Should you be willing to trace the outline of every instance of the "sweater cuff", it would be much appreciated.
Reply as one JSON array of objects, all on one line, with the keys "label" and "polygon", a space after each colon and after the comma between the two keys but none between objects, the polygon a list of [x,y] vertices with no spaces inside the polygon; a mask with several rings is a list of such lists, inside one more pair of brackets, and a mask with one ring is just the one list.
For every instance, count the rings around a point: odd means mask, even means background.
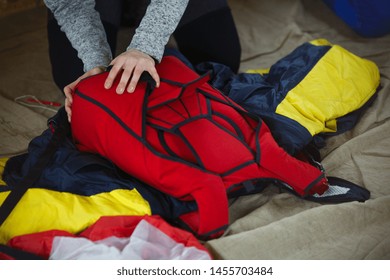
[{"label": "sweater cuff", "polygon": [[135,49],[147,54],[153,58],[157,63],[161,62],[164,53],[164,49],[165,43],[163,42],[156,42],[156,39],[152,36],[136,34],[134,36],[132,41],[126,50]]},{"label": "sweater cuff", "polygon": [[107,68],[109,65],[111,61],[111,59],[105,56],[96,56],[92,58],[94,59],[90,59],[87,61],[83,61],[84,65],[84,72],[87,72],[92,69],[96,67],[102,67]]}]

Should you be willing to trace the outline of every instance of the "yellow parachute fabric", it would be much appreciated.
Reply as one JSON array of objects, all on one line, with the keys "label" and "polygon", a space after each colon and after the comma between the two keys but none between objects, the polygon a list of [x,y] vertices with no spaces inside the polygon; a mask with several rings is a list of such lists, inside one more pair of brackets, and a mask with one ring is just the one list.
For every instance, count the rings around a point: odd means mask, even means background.
[{"label": "yellow parachute fabric", "polygon": [[[0,227],[0,244],[6,244],[11,238],[15,236],[55,229],[67,231],[75,234],[85,229],[94,223],[102,216],[127,215],[141,216],[146,215],[151,215],[151,209],[148,202],[142,197],[136,189],[129,190],[125,189],[119,189],[90,196],[85,196],[39,188],[30,188],[27,191],[4,222]],[[5,191],[3,186],[3,191],[0,186],[0,205],[3,203],[10,191]],[[7,159],[0,159],[0,174],[1,176]]]},{"label": "yellow parachute fabric", "polygon": [[[318,46],[330,46],[329,51],[322,57],[305,77],[292,89],[288,93],[283,101],[277,106],[276,113],[296,121],[308,130],[312,136],[321,133],[337,131],[337,118],[338,118],[358,109],[365,104],[376,91],[380,83],[380,74],[377,65],[373,62],[358,56],[338,45],[334,45],[324,39],[320,39],[309,42],[313,45]],[[251,69],[246,73],[257,73],[261,75],[266,74],[269,69]]]},{"label": "yellow parachute fabric", "polygon": [[338,45],[331,45],[327,40],[317,40],[310,42],[314,45],[330,45],[331,47],[328,52],[324,55],[306,76],[296,87],[290,90],[285,98],[277,107],[276,113],[293,119],[303,126],[313,135],[325,132],[337,132],[337,118],[338,118],[358,109],[365,104],[376,91],[380,81],[380,76],[378,68],[374,62],[368,60],[355,55]]}]

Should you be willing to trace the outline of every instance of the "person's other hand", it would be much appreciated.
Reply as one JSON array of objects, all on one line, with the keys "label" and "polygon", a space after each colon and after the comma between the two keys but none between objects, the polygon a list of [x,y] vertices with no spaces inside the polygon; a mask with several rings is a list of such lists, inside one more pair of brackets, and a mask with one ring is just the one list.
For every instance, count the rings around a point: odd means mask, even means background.
[{"label": "person's other hand", "polygon": [[140,51],[134,49],[130,49],[116,57],[111,63],[112,67],[108,76],[105,82],[105,88],[107,89],[111,88],[112,84],[119,73],[123,70],[119,83],[116,89],[116,93],[120,94],[124,93],[126,89],[128,93],[133,93],[141,75],[145,71],[149,72],[149,73],[156,82],[156,87],[159,87],[160,79],[155,67],[155,61],[148,55]]},{"label": "person's other hand", "polygon": [[75,81],[65,87],[64,86],[65,102],[65,109],[67,113],[69,123],[70,121],[71,123],[71,114],[72,116],[71,106],[73,101],[73,97],[72,96],[75,88],[79,81],[89,76],[90,76],[101,73],[105,71],[105,67],[95,67],[85,73]]}]

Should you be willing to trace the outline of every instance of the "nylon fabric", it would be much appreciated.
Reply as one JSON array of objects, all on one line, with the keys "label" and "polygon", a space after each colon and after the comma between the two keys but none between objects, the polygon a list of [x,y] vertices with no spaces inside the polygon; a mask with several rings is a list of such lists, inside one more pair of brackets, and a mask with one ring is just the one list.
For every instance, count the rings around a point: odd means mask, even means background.
[{"label": "nylon fabric", "polygon": [[[44,230],[66,230],[73,233],[79,232],[94,222],[103,215],[128,215],[141,216],[154,214],[159,215],[168,221],[173,223],[182,214],[196,210],[196,204],[187,202],[183,202],[166,195],[131,177],[119,169],[106,159],[96,155],[78,151],[71,140],[71,134],[67,134],[49,159],[47,165],[38,171],[40,175],[38,180],[28,189],[0,227],[0,242],[4,243],[15,235],[37,232]],[[0,164],[0,173],[5,184],[0,189],[0,206],[9,193],[19,185],[34,167],[38,158],[50,143],[54,131],[49,127],[39,136],[33,139],[29,144],[27,153],[12,157],[7,160],[4,167]],[[57,127],[67,123],[66,111],[62,108],[55,116],[49,119],[49,126]]]},{"label": "nylon fabric", "polygon": [[[13,210],[7,219],[0,227],[0,243],[5,244],[10,239],[15,236],[55,229],[61,229],[72,233],[76,233],[92,224],[102,216],[119,215],[133,215],[137,216],[150,215],[151,211],[150,207],[147,201],[140,195],[136,189],[130,190],[114,190],[110,192],[87,196],[77,195],[70,193],[60,192],[37,188],[33,188],[28,190],[21,200]],[[0,203],[2,203],[9,192],[0,192]]]},{"label": "nylon fabric", "polygon": [[380,76],[378,67],[374,62],[357,56],[339,45],[335,45],[324,39],[317,39],[299,46],[290,53],[273,64],[268,71],[252,69],[247,73],[234,74],[230,69],[218,63],[208,62],[197,65],[196,69],[199,73],[212,72],[211,84],[249,112],[258,116],[266,123],[277,143],[291,155],[296,155],[312,142],[319,148],[323,147],[325,137],[342,133],[351,129],[357,122],[361,115],[372,103],[376,98],[380,83]]},{"label": "nylon fabric", "polygon": [[308,74],[294,87],[289,90],[285,98],[276,108],[276,113],[295,120],[309,131],[312,136],[322,133],[332,133],[337,132],[337,119],[363,106],[375,92],[379,85],[380,78],[378,69],[374,63],[356,56],[337,45],[333,45],[312,68]]},{"label": "nylon fabric", "polygon": [[7,161],[8,161],[8,158],[0,158],[0,188],[2,184],[3,185],[7,185],[6,184],[2,179],[2,177],[3,171]]},{"label": "nylon fabric", "polygon": [[[10,241],[8,245],[15,249],[21,250],[32,253],[44,259],[147,259],[151,260],[162,259],[211,259],[210,255],[205,247],[190,233],[172,226],[159,216],[154,215],[150,216],[103,216],[93,224],[83,231],[76,235],[66,231],[51,230],[13,237]],[[71,247],[77,242],[79,246]]]},{"label": "nylon fabric", "polygon": [[[229,222],[228,211],[227,190],[243,188],[242,183],[251,180],[255,181],[259,191],[263,189],[261,185],[267,184],[271,181],[282,181],[290,185],[301,196],[324,192],[327,188],[325,175],[318,169],[289,155],[278,146],[265,123],[259,118],[249,113],[207,83],[208,74],[200,76],[177,58],[172,56],[165,56],[157,68],[162,81],[158,88],[153,88],[145,82],[140,82],[133,94],[118,95],[111,89],[104,89],[103,84],[108,73],[104,73],[90,77],[79,83],[76,89],[72,106],[72,135],[77,146],[82,152],[96,153],[109,159],[120,168],[129,174],[155,188],[176,198],[187,201],[195,201],[197,205],[198,223],[192,230],[201,238],[217,237],[222,234]],[[104,125],[93,120],[103,120]]]}]

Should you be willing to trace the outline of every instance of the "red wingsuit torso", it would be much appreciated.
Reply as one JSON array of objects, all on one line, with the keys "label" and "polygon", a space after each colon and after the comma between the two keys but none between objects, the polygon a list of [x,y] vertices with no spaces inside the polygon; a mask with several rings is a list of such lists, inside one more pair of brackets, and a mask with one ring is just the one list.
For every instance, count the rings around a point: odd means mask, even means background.
[{"label": "red wingsuit torso", "polygon": [[108,158],[127,173],[164,192],[184,200],[195,200],[198,206],[196,218],[187,221],[198,236],[218,237],[228,225],[228,194],[244,186],[249,190],[259,182],[280,181],[290,186],[294,191],[302,196],[317,193],[323,193],[327,188],[327,181],[322,171],[291,156],[278,146],[264,122],[246,111],[208,84],[208,75],[200,76],[174,56],[167,56],[156,66],[162,82],[157,89],[149,83],[140,81],[134,93],[115,94],[116,84],[109,90],[104,89],[103,84],[109,72],[93,76],[81,81],[75,91],[72,107],[72,134],[79,150],[97,153]]}]

